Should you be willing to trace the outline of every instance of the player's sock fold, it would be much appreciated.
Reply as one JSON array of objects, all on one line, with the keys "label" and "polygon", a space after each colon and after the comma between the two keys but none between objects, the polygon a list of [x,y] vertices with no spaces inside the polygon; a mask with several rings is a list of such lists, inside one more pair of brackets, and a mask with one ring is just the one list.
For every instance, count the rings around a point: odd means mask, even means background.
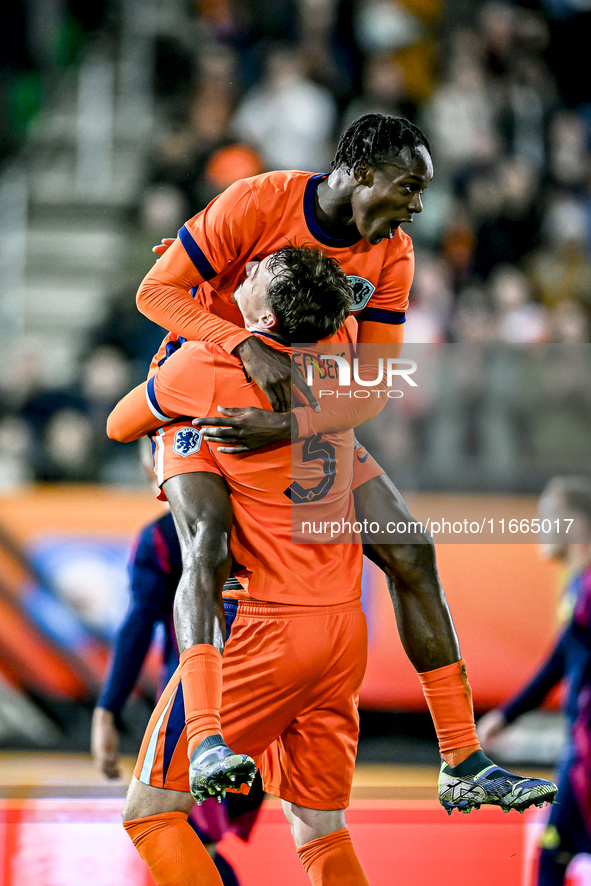
[{"label": "player's sock fold", "polygon": [[189,759],[197,747],[207,736],[222,734],[220,715],[222,699],[222,657],[216,647],[205,644],[191,646],[180,654],[180,663],[187,732]]},{"label": "player's sock fold", "polygon": [[436,730],[441,755],[447,764],[456,767],[480,748],[475,726],[471,690],[467,678],[464,660],[459,661],[443,667],[419,674],[425,696]]},{"label": "player's sock fold", "polygon": [[344,828],[305,844],[297,850],[305,870],[313,886],[369,886],[368,880],[355,852],[348,829]]},{"label": "player's sock fold", "polygon": [[469,757],[454,766],[446,765],[443,769],[450,774],[460,777],[466,777],[475,776],[479,774],[489,767],[493,767],[497,765],[480,749],[471,754]]},{"label": "player's sock fold", "polygon": [[142,858],[145,862],[158,886],[223,886],[223,882],[212,859],[194,830],[188,823],[186,814],[179,812],[168,812],[124,822],[124,827]]}]

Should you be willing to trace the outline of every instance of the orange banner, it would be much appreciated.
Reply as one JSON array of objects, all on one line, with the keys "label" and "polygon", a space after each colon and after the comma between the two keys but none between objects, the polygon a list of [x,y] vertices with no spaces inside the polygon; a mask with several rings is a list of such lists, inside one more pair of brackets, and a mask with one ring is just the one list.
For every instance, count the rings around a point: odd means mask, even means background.
[{"label": "orange banner", "polygon": [[[507,698],[533,672],[552,642],[556,629],[556,576],[554,567],[541,561],[535,544],[437,545],[439,569],[466,660],[476,708],[482,710]],[[25,549],[38,545],[45,537],[86,539],[107,544],[113,540],[128,546],[142,527],[164,511],[149,490],[127,491],[106,488],[57,486],[36,488],[0,496],[0,522]],[[368,563],[364,576],[363,603],[368,619],[370,644],[369,663],[360,703],[366,708],[390,710],[425,710],[425,705],[419,681],[401,646],[383,573]],[[436,505],[440,512],[451,513],[458,507],[456,496],[414,496],[408,503],[419,516]],[[480,495],[474,501],[481,510],[485,504],[493,514],[507,501],[492,496],[487,504]],[[534,514],[534,498],[521,501],[521,509]],[[470,497],[463,497],[463,506],[470,507]]]}]

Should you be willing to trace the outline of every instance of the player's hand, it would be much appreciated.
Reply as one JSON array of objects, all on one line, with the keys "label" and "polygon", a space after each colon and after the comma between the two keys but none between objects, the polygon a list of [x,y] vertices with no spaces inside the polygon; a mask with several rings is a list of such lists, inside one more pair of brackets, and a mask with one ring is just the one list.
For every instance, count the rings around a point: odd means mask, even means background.
[{"label": "player's hand", "polygon": [[499,709],[493,709],[480,718],[477,724],[477,733],[481,744],[484,746],[488,745],[495,740],[506,726],[507,722],[503,712]]},{"label": "player's hand", "polygon": [[293,422],[296,425],[293,429],[297,437],[297,421],[293,412],[281,413],[255,407],[237,408],[218,407],[218,411],[224,418],[213,417],[197,418],[193,420],[193,425],[200,428],[203,436],[208,442],[220,444],[217,451],[225,453],[236,453],[249,451],[271,444],[291,439]]},{"label": "player's hand", "polygon": [[102,707],[96,707],[93,713],[91,729],[91,752],[95,762],[102,773],[109,779],[115,779],[121,776],[119,765],[119,737],[112,712]]},{"label": "player's hand", "polygon": [[152,247],[152,252],[160,256],[162,256],[174,242],[176,238],[163,238],[160,244]]},{"label": "player's hand", "polygon": [[291,408],[291,389],[294,384],[303,394],[315,411],[321,410],[313,393],[306,383],[298,367],[292,363],[289,356],[266,345],[254,336],[250,336],[236,347],[233,352],[240,358],[247,373],[266,395],[274,412],[288,412]]}]

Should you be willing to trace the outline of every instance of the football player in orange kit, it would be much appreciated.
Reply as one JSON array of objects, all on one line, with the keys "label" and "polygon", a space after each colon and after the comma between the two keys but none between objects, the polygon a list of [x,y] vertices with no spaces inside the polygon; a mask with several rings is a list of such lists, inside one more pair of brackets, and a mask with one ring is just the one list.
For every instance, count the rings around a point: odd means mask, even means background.
[{"label": "football player in orange kit", "polygon": [[[150,319],[171,330],[154,362],[155,366],[187,339],[213,342],[240,358],[247,373],[265,393],[275,412],[253,408],[237,411],[222,409],[223,418],[205,417],[205,439],[224,444],[221,450],[240,452],[290,438],[294,416],[288,412],[293,378],[303,390],[285,354],[280,354],[247,330],[231,297],[249,262],[269,255],[288,240],[307,241],[338,261],[353,286],[355,302],[352,310],[359,323],[358,342],[401,343],[413,271],[412,240],[399,228],[422,209],[421,194],[431,181],[433,170],[428,142],[419,129],[401,118],[368,114],[352,124],[341,137],[330,175],[278,171],[236,182],[182,228],[176,240],[145,278],[138,293],[138,306]],[[368,539],[363,551],[386,572],[403,646],[419,674],[436,729],[443,759],[439,795],[446,808],[468,809],[482,801],[518,808],[524,797],[513,789],[517,776],[506,777],[502,791],[494,780],[498,771],[480,749],[474,725],[471,695],[453,623],[438,576],[432,538],[425,532],[413,531],[403,539],[392,536],[387,544]],[[357,518],[382,525],[413,521],[407,506],[390,480],[361,449],[355,465],[355,502]],[[197,644],[201,635],[194,596],[188,588],[177,597],[175,624],[182,617],[187,646]],[[205,519],[203,508],[213,520],[203,479],[197,479],[191,497],[195,505],[185,529],[189,537]],[[323,410],[312,420],[316,434],[331,430],[331,416]],[[298,422],[298,433],[306,435],[309,429]]]},{"label": "football player in orange kit", "polygon": [[[356,703],[366,663],[367,631],[360,602],[362,550],[350,531],[335,545],[296,545],[291,542],[292,499],[287,495],[296,477],[305,488],[314,488],[327,475],[324,459],[307,457],[307,440],[270,446],[238,457],[210,450],[183,415],[211,411],[226,392],[244,407],[268,408],[266,397],[245,373],[240,360],[210,342],[187,342],[167,359],[152,378],[119,402],[108,422],[112,436],[143,432],[168,419],[154,436],[156,473],[175,515],[196,478],[205,479],[208,494],[223,522],[205,522],[193,541],[194,562],[203,566],[191,576],[196,589],[219,599],[230,568],[228,546],[219,542],[230,534],[241,590],[224,592],[225,619],[229,631],[223,657],[211,645],[184,650],[180,658],[192,665],[188,673],[177,671],[159,701],[148,726],[124,809],[124,825],[159,886],[221,884],[217,870],[186,818],[193,804],[186,755],[212,757],[226,749],[220,734],[258,761],[266,790],[281,798],[303,864],[313,884],[325,886],[367,886],[367,880],[355,853],[344,819],[353,775],[358,727]],[[312,322],[318,337],[336,332],[350,312],[351,291],[341,270],[317,250],[285,248],[256,266],[235,296],[253,334],[266,338],[279,353],[289,353],[290,336],[308,338]],[[355,439],[352,430],[322,436],[322,451],[331,454],[331,483],[324,485],[320,499],[329,501],[333,517],[355,523],[352,488]],[[367,415],[377,413],[386,399],[372,398],[362,405]],[[202,714],[196,723],[185,710],[189,697]],[[342,336],[354,335],[355,321],[347,320]],[[234,524],[227,494],[226,483],[232,495]]]}]

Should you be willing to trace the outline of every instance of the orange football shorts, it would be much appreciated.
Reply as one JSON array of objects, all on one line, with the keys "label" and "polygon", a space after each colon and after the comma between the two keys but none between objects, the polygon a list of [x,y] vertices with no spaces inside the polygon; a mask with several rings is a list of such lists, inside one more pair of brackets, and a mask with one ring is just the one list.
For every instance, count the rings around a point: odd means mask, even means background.
[{"label": "orange football shorts", "polygon": [[[358,740],[358,696],[367,661],[367,627],[359,601],[330,607],[281,605],[246,601],[225,600],[228,635],[223,658],[223,696],[221,716],[224,739],[234,752],[250,754],[260,768],[266,792],[307,808],[328,810],[348,807]],[[178,668],[159,700],[146,731],[134,773],[141,782],[160,788],[189,792],[186,728],[180,672]]]}]

